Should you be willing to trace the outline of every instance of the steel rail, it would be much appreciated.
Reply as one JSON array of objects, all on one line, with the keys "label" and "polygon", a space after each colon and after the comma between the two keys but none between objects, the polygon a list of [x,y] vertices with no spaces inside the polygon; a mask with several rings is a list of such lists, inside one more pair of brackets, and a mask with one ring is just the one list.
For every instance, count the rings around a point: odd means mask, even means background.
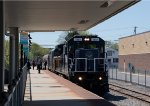
[{"label": "steel rail", "polygon": [[[109,86],[110,84],[110,90],[114,90],[112,91],[119,92],[120,93],[131,97],[145,102],[150,103],[150,95],[146,94],[136,91],[122,87],[121,86],[110,83]],[[120,89],[115,89],[115,88],[119,88]],[[123,90],[120,90],[121,89]],[[129,92],[130,92],[130,93],[129,94]],[[133,93],[134,93],[134,94],[133,95]],[[138,96],[137,97],[137,95],[138,95]],[[139,95],[140,95],[140,96],[139,97]],[[149,98],[149,99],[148,100],[148,98]],[[147,99],[147,100],[146,101],[146,99]]]}]

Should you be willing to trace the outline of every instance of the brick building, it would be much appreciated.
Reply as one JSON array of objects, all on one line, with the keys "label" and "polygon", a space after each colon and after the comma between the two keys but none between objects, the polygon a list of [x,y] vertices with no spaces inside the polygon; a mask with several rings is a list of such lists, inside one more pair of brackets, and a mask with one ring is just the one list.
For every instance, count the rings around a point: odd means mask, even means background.
[{"label": "brick building", "polygon": [[119,69],[122,70],[126,71],[133,70],[131,71],[142,70],[150,70],[150,31],[146,32],[145,32],[138,34],[126,37],[120,38],[119,41]]}]

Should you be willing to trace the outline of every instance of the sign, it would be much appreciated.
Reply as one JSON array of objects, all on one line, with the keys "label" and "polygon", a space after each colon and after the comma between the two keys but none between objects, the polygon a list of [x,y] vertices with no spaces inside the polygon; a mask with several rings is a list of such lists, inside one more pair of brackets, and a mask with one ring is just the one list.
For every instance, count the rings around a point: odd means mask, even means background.
[{"label": "sign", "polygon": [[23,31],[23,32],[20,33],[20,44],[23,44],[23,50],[26,56],[28,56],[29,51],[28,40],[29,40],[28,36],[28,32]]},{"label": "sign", "polygon": [[91,41],[99,41],[99,38],[91,38]]},{"label": "sign", "polygon": [[82,41],[82,38],[74,38],[74,41]]},{"label": "sign", "polygon": [[28,44],[28,33],[26,32],[21,32],[20,35],[20,44]]},{"label": "sign", "polygon": [[29,50],[28,44],[24,44],[23,46],[23,50],[25,53],[27,57]]}]

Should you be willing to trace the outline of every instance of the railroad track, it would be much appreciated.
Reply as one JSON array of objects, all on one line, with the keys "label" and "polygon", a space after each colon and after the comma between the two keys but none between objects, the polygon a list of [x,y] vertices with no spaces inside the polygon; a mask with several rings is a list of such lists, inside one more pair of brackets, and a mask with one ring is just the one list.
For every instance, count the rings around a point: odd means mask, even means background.
[{"label": "railroad track", "polygon": [[128,96],[134,98],[145,102],[150,103],[150,95],[143,93],[137,91],[122,87],[118,85],[112,84],[110,82],[109,86],[110,90],[112,90],[116,92],[119,92],[120,93]]}]

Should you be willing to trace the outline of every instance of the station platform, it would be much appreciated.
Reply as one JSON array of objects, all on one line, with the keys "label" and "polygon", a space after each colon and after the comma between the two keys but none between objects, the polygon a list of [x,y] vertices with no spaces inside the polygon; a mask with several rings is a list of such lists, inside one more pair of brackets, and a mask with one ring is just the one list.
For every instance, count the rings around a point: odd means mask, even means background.
[{"label": "station platform", "polygon": [[26,84],[26,88],[25,93],[23,106],[115,106],[115,105],[105,100],[101,97],[97,96],[97,95],[92,93],[77,85],[59,76],[47,70],[41,70],[41,72],[39,75],[37,70],[33,70],[31,69],[29,74],[28,75]]}]

